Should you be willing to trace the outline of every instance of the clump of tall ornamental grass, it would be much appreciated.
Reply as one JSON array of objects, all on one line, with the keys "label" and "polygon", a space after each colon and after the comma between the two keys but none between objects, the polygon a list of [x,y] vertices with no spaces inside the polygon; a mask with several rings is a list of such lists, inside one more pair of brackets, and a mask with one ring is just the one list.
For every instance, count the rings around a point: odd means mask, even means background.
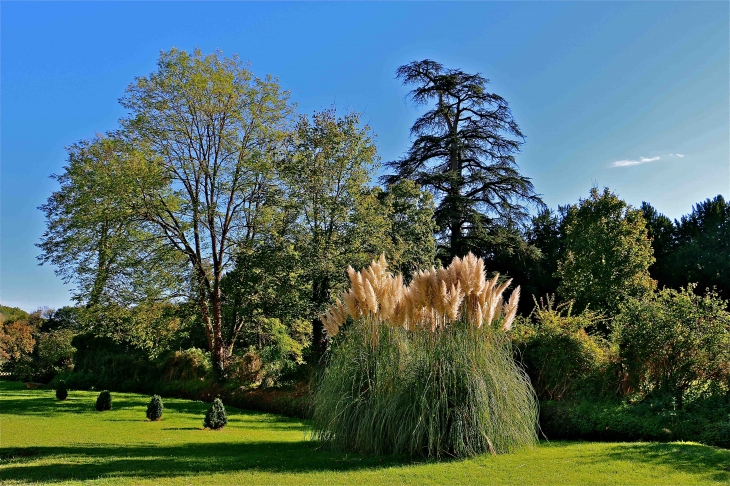
[{"label": "clump of tall ornamental grass", "polygon": [[[360,272],[348,268],[351,286],[321,318],[329,335],[334,337],[327,359],[327,363],[316,384],[312,400],[314,437],[337,449],[380,454],[403,454],[434,457],[463,457],[485,452],[502,453],[536,443],[537,405],[534,392],[524,372],[513,360],[511,344],[504,331],[509,329],[516,313],[520,288],[515,289],[506,303],[501,295],[511,282],[499,283],[499,277],[486,280],[483,262],[470,254],[463,259],[456,258],[448,268],[418,272],[407,286],[400,277],[389,274],[384,256]],[[343,326],[351,316],[351,324]]]}]

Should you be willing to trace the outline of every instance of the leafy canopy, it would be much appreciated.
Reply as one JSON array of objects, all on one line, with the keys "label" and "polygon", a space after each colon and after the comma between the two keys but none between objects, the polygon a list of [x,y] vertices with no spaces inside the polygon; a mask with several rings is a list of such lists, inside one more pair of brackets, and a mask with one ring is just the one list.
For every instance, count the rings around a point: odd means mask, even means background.
[{"label": "leafy canopy", "polygon": [[652,291],[655,285],[647,269],[655,261],[641,210],[634,209],[607,188],[601,194],[594,186],[588,198],[569,208],[564,221],[564,253],[558,265],[557,275],[560,280],[558,294],[566,300],[574,300],[576,309],[581,311],[589,306],[593,309],[612,316],[618,313],[620,303],[630,297],[642,297]]}]

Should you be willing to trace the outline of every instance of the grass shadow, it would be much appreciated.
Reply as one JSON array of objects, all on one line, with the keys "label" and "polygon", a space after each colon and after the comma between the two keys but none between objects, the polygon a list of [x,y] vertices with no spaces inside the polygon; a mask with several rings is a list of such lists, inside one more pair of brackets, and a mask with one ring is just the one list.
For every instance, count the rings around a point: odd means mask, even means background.
[{"label": "grass shadow", "polygon": [[[637,462],[653,466],[666,466],[681,472],[701,475],[713,470],[711,479],[718,482],[730,484],[730,450],[693,443],[651,443],[620,443],[610,444],[609,451],[596,458],[594,462],[617,461]],[[547,447],[559,448],[573,446],[582,442],[573,442],[554,441],[543,444]]]},{"label": "grass shadow", "polygon": [[[327,471],[349,471],[363,469],[388,467],[415,463],[409,458],[367,456],[337,453],[319,448],[317,443],[305,441],[290,442],[240,442],[192,443],[174,446],[162,446],[78,447],[44,447],[0,449],[0,464],[6,463],[0,471],[0,480],[56,482],[72,479],[78,481],[94,479],[103,476],[148,478],[160,478],[182,476],[203,473],[221,473],[254,470],[275,473],[301,473]],[[48,463],[42,460],[61,456],[72,457],[79,463]]]}]

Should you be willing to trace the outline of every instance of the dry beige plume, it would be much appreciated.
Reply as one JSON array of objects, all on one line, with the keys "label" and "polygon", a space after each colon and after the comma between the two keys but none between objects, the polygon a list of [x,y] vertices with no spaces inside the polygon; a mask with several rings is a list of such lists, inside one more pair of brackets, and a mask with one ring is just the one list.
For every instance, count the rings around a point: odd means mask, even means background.
[{"label": "dry beige plume", "polygon": [[415,273],[410,284],[406,286],[401,275],[394,276],[389,272],[384,253],[359,272],[348,266],[347,270],[351,287],[320,317],[329,336],[335,336],[349,315],[356,319],[365,317],[377,324],[385,323],[410,330],[421,328],[435,331],[461,319],[477,327],[489,325],[503,313],[502,330],[509,330],[516,315],[520,292],[519,286],[512,293],[508,302],[504,302],[502,295],[510,284],[511,279],[499,284],[499,274],[487,281],[483,260],[470,253],[463,258],[455,257],[447,268],[422,270]]}]

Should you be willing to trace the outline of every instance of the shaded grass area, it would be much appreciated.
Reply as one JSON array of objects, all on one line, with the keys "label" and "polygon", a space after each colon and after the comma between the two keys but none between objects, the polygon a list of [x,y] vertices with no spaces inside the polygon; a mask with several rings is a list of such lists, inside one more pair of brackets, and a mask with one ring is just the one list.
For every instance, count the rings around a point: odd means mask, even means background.
[{"label": "shaded grass area", "polygon": [[269,414],[244,411],[229,407],[229,425],[219,432],[202,429],[202,419],[208,403],[166,399],[163,419],[158,422],[146,421],[145,412],[149,396],[115,393],[113,411],[97,412],[93,409],[97,393],[70,391],[67,402],[56,402],[52,390],[25,390],[21,384],[0,381],[0,482],[5,484],[97,482],[101,484],[352,484],[515,484],[730,484],[730,451],[689,443],[602,443],[554,442],[500,456],[480,456],[464,461],[412,461],[407,458],[387,456],[381,457],[343,454],[321,449],[318,443],[307,440],[307,422]]}]

